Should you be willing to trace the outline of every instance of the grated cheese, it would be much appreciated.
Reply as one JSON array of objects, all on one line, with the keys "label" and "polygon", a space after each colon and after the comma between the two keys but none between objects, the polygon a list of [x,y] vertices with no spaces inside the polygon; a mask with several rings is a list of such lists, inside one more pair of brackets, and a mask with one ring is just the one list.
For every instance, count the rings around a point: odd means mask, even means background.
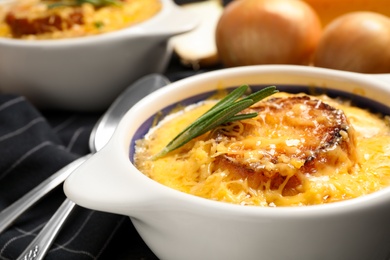
[{"label": "grated cheese", "polygon": [[[328,155],[333,163],[323,165],[314,172],[297,172],[305,162],[300,158],[289,158],[288,153],[299,153],[299,144],[311,142],[291,132],[282,134],[274,129],[268,128],[263,129],[261,134],[240,138],[243,130],[242,124],[259,125],[259,118],[248,119],[230,125],[231,142],[218,141],[208,133],[193,140],[184,146],[155,161],[148,160],[151,156],[160,150],[184,128],[191,123],[214,104],[207,102],[203,102],[184,111],[171,115],[168,120],[164,120],[147,134],[145,138],[136,142],[135,164],[138,169],[151,178],[167,186],[181,191],[208,199],[237,204],[269,207],[282,206],[303,206],[330,203],[362,196],[390,186],[390,128],[383,118],[360,108],[354,107],[347,103],[341,103],[326,96],[321,96],[317,98],[344,112],[355,130],[356,142],[356,157],[353,161],[346,152],[341,149],[334,148]],[[215,161],[218,156],[227,153],[237,154],[244,159],[247,164],[266,169],[270,171],[277,169],[286,179],[276,189],[272,187],[270,177],[266,182],[254,177],[246,177],[223,168],[215,167]],[[302,181],[295,194],[285,194],[284,190],[288,180],[297,174]],[[283,151],[277,163],[270,161],[270,154],[276,154]],[[296,123],[309,125],[314,123],[295,118]],[[305,113],[305,108],[299,106],[293,108],[300,113]],[[272,115],[260,115],[264,117],[273,120]],[[282,92],[279,96],[293,96]],[[327,119],[318,118],[317,123]],[[268,154],[264,152],[263,147],[267,147]]]}]

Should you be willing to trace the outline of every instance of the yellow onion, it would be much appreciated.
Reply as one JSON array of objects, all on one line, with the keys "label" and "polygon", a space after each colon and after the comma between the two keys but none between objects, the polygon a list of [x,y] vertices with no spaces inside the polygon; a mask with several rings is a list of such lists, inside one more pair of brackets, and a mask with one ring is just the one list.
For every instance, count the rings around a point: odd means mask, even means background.
[{"label": "yellow onion", "polygon": [[297,0],[236,0],[229,3],[225,8],[218,22],[216,30],[216,43],[218,54],[222,63],[226,66],[239,66],[261,64],[296,64],[303,65],[307,64],[311,61],[312,55],[318,43],[322,30],[319,18],[315,11],[305,2]]},{"label": "yellow onion", "polygon": [[390,72],[390,18],[380,14],[372,12],[353,12],[341,16],[329,24],[325,29],[315,54],[314,63],[315,66],[364,73],[386,73]]}]

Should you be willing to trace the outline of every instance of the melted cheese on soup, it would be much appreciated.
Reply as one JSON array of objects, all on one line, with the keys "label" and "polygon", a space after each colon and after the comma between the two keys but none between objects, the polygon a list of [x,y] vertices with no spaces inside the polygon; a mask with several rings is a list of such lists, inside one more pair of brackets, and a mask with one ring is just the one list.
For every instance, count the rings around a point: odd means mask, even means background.
[{"label": "melted cheese on soup", "polygon": [[108,4],[110,1],[100,1],[107,4],[100,6],[93,5],[92,2],[85,1],[67,0],[62,1],[54,0],[18,0],[11,3],[0,5],[0,37],[12,38],[28,40],[55,39],[59,39],[79,37],[101,34],[118,30],[135,25],[149,19],[154,16],[161,10],[162,6],[160,0],[115,0],[110,2],[117,4]]},{"label": "melted cheese on soup", "polygon": [[[158,152],[184,128],[213,106],[216,101],[208,101],[190,106],[165,118],[142,139],[136,142],[135,164],[138,169],[153,180],[177,190],[212,200],[244,205],[269,206],[299,206],[320,204],[334,202],[359,197],[390,186],[390,128],[386,120],[379,116],[345,102],[334,100],[326,96],[304,98],[303,103],[292,103],[299,95],[279,93],[271,97],[290,98],[286,112],[260,111],[258,117],[229,124],[201,136],[163,157],[153,161],[149,158]],[[314,106],[309,111],[307,102],[314,102]],[[324,106],[323,110],[315,111],[320,105]],[[326,121],[335,120],[333,125]],[[327,123],[329,127],[322,129]]]}]

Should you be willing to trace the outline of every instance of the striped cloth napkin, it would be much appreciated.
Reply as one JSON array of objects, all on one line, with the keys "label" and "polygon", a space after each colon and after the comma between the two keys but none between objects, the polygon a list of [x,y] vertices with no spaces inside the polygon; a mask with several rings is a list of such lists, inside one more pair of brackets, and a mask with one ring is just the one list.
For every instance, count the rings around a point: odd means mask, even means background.
[{"label": "striped cloth napkin", "polygon": [[[89,152],[88,143],[89,135],[100,114],[85,114],[54,111],[39,111],[23,97],[12,95],[0,95],[0,211],[29,191],[46,178],[64,166],[81,156]],[[157,259],[145,244],[137,233],[128,217],[85,209],[77,206],[61,231],[47,255],[47,259]],[[17,220],[12,227],[0,234],[0,260],[16,259],[33,239],[57,209],[65,198],[61,185],[53,191]]]}]

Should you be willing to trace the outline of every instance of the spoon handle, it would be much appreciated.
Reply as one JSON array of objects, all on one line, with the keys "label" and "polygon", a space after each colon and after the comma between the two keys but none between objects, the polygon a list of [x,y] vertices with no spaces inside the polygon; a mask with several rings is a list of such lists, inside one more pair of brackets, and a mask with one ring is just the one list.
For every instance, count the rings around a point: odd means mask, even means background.
[{"label": "spoon handle", "polygon": [[68,216],[71,212],[75,205],[70,199],[66,199],[51,218],[40,232],[36,237],[19,257],[18,260],[40,260],[44,258],[47,252],[60,230]]},{"label": "spoon handle", "polygon": [[6,229],[9,225],[23,213],[49,192],[60,184],[79,166],[88,158],[90,157],[90,155],[86,155],[74,161],[63,168],[57,172],[41,183],[22,197],[6,208],[0,213],[0,233]]},{"label": "spoon handle", "polygon": [[[127,88],[113,103],[96,125],[97,126],[103,126],[101,128],[97,127],[92,131],[90,138],[90,149],[92,153],[101,149],[108,141],[123,115],[131,107],[140,99],[150,93],[168,84],[170,82],[164,77],[157,74],[152,74],[143,78],[142,78]],[[46,225],[18,259],[33,260],[43,259],[47,252],[75,204],[67,199],[49,221]],[[98,144],[92,141],[102,141]]]}]

